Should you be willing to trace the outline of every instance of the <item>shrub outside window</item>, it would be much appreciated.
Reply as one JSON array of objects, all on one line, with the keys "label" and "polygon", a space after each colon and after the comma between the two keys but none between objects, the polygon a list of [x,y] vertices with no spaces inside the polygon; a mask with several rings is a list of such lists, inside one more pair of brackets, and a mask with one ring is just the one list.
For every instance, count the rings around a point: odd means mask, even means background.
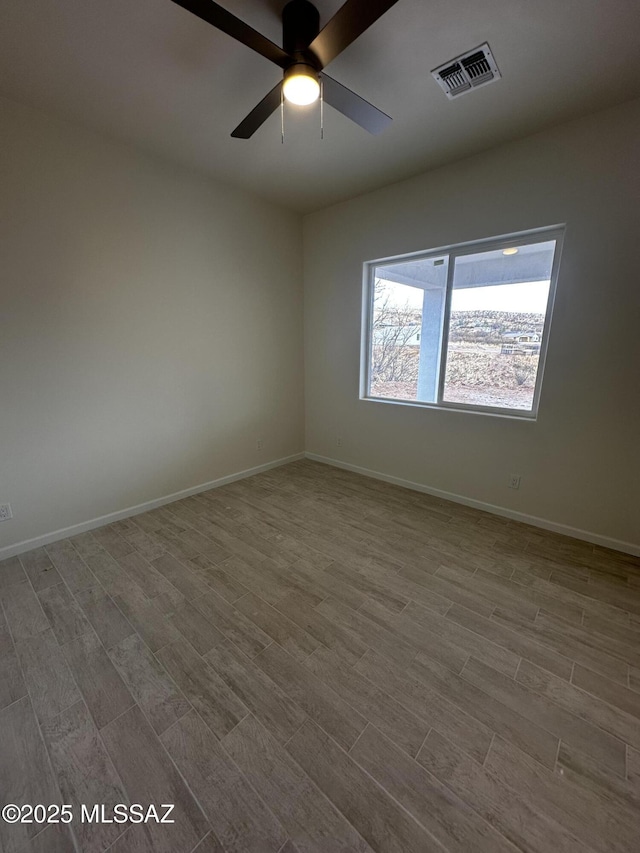
[{"label": "shrub outside window", "polygon": [[564,228],[555,227],[404,256],[365,263],[361,395],[362,399],[475,411],[530,418],[537,414]]}]

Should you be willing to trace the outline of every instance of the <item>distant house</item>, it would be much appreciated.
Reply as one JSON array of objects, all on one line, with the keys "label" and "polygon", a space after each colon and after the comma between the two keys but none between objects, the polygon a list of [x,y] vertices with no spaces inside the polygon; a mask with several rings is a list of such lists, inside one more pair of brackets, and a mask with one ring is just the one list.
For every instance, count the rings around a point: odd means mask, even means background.
[{"label": "distant house", "polygon": [[503,338],[507,341],[515,343],[530,343],[534,342],[539,343],[542,337],[538,333],[532,332],[511,332],[503,334]]},{"label": "distant house", "polygon": [[404,325],[389,323],[381,323],[373,329],[373,342],[378,345],[387,344],[398,346],[416,346],[420,344],[421,326],[416,324]]},{"label": "distant house", "polygon": [[502,334],[503,342],[501,348],[501,354],[511,355],[516,354],[535,355],[540,351],[541,334],[531,331],[529,332],[510,332]]}]

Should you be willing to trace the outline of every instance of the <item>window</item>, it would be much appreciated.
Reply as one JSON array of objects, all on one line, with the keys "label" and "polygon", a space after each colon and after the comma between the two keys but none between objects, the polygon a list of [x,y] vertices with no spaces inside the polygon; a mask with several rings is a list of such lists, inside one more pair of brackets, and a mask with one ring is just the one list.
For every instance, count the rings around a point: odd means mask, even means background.
[{"label": "window", "polygon": [[407,256],[366,263],[362,388],[361,396],[365,399],[497,413],[533,418],[537,412],[563,229],[558,227]]}]

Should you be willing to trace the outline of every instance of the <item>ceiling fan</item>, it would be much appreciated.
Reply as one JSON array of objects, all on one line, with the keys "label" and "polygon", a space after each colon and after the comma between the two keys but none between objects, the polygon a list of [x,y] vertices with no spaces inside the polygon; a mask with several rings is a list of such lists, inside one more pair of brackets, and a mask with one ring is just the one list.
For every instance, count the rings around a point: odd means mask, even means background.
[{"label": "ceiling fan", "polygon": [[391,118],[355,93],[324,73],[324,68],[397,2],[397,0],[347,0],[321,31],[319,13],[310,0],[290,0],[282,11],[283,49],[212,0],[172,0],[177,4],[265,57],[284,70],[283,80],[277,84],[232,132],[231,137],[249,139],[280,105],[283,97],[294,104],[304,105],[312,103],[322,94],[323,100],[369,132],[377,134],[391,123]]}]

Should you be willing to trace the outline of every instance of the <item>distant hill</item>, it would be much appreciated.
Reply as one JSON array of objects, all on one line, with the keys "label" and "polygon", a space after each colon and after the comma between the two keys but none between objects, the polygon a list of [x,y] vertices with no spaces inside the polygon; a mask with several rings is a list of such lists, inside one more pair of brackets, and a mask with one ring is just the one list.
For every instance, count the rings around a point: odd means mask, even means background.
[{"label": "distant hill", "polygon": [[466,311],[452,312],[450,320],[450,341],[468,342],[501,343],[504,335],[510,332],[534,332],[542,335],[544,323],[544,315],[537,313],[524,313],[487,310],[483,311]]}]

